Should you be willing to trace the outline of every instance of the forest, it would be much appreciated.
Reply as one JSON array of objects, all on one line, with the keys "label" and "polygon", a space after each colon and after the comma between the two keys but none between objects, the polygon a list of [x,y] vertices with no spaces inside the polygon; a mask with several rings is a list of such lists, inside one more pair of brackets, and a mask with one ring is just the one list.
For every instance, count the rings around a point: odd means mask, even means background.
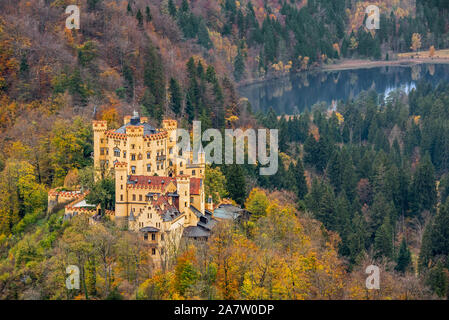
[{"label": "forest", "polygon": [[[345,0],[266,0],[239,1],[225,0],[121,0],[36,0],[22,1],[4,0],[0,2],[0,235],[0,299],[447,299],[449,295],[449,121],[449,84],[442,83],[436,87],[422,81],[408,94],[398,90],[386,98],[370,90],[351,100],[338,102],[335,112],[315,106],[295,117],[253,111],[249,102],[238,95],[238,83],[294,72],[305,72],[344,58],[393,59],[396,54],[412,50],[448,48],[448,7],[445,1],[380,0],[382,29],[374,33],[363,28],[365,1]],[[275,176],[260,176],[257,165],[221,165],[208,167],[205,184],[207,197],[228,198],[253,213],[249,222],[220,224],[206,243],[182,242],[160,270],[155,270],[140,238],[109,221],[91,226],[85,217],[63,220],[63,210],[47,212],[47,191],[60,185],[69,190],[78,184],[90,189],[89,201],[109,208],[113,205],[114,181],[109,177],[93,182],[93,148],[91,120],[106,120],[111,128],[120,127],[123,117],[136,109],[148,117],[156,128],[163,118],[175,118],[187,129],[195,119],[202,121],[202,128],[267,128],[279,130],[279,170]],[[382,270],[382,289],[371,291],[365,288],[365,266],[376,263]],[[65,30],[65,7],[70,4],[81,5],[81,30]],[[81,290],[68,291],[65,286],[67,264],[81,265]]]}]

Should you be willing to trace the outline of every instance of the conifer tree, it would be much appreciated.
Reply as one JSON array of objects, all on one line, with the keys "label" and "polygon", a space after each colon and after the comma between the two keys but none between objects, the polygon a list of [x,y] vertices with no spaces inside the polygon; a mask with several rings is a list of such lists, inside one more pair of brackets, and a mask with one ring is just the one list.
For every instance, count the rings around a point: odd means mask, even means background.
[{"label": "conifer tree", "polygon": [[244,173],[241,165],[233,164],[226,167],[225,173],[226,175],[226,188],[230,198],[237,202],[238,204],[243,205],[246,197],[246,185]]},{"label": "conifer tree", "polygon": [[420,214],[424,210],[433,210],[437,200],[437,195],[434,168],[429,157],[428,153],[420,162],[413,178],[413,181],[411,187],[411,208],[414,214]]},{"label": "conifer tree", "polygon": [[138,9],[136,16],[136,18],[138,22],[138,27],[142,28],[143,26],[143,16],[140,9]]},{"label": "conifer tree", "polygon": [[400,272],[403,273],[408,269],[411,263],[411,254],[404,237],[403,239],[400,246],[397,259],[397,266],[396,264],[395,270]]},{"label": "conifer tree", "polygon": [[149,22],[153,19],[152,18],[151,11],[149,6],[146,6],[145,12],[146,16],[146,21]]},{"label": "conifer tree", "polygon": [[182,105],[182,95],[180,87],[176,79],[172,78],[170,80],[169,90],[171,102],[170,101],[170,106],[173,112],[177,115],[180,113]]},{"label": "conifer tree", "polygon": [[169,13],[172,17],[176,17],[177,11],[177,9],[173,1],[174,0],[169,0],[168,3],[168,9]]},{"label": "conifer tree", "polygon": [[304,172],[304,169],[301,158],[300,160],[299,158],[296,164],[294,172],[294,176],[297,192],[298,199],[300,200],[304,198],[308,191],[308,189],[307,184]]},{"label": "conifer tree", "polygon": [[377,230],[374,243],[374,247],[376,252],[376,257],[385,256],[383,257],[391,258],[393,254],[393,230],[389,215],[386,215],[383,223],[379,229]]}]

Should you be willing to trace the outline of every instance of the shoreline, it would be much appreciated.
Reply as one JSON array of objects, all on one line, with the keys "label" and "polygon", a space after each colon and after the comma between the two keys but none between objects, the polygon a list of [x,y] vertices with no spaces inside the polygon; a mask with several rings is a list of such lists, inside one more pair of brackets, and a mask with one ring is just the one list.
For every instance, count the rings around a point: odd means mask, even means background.
[{"label": "shoreline", "polygon": [[387,61],[383,60],[344,60],[332,65],[327,65],[321,68],[322,71],[338,71],[349,70],[366,69],[378,67],[395,66],[401,66],[408,67],[416,65],[427,64],[449,64],[449,59],[445,58],[402,58],[400,59]]},{"label": "shoreline", "polygon": [[[379,67],[397,66],[398,67],[408,67],[416,65],[429,64],[449,64],[449,58],[439,58],[421,57],[419,58],[401,58],[394,60],[377,60],[355,59],[341,60],[336,63],[330,65],[326,65],[316,68],[311,69],[305,72],[306,73],[341,71],[350,70],[367,69]],[[236,88],[243,88],[260,83],[277,79],[281,79],[291,75],[296,75],[302,73],[300,71],[287,74],[279,75],[263,78],[249,79],[238,84]]]}]

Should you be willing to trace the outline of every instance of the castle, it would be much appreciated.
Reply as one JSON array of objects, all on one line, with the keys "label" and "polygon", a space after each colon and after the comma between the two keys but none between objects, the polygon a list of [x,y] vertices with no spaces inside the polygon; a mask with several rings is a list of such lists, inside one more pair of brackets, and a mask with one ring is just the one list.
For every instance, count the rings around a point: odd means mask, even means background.
[{"label": "castle", "polygon": [[[97,223],[102,216],[106,216],[121,226],[139,234],[148,246],[154,265],[160,265],[169,258],[171,250],[177,248],[182,237],[197,240],[207,240],[216,223],[221,220],[240,219],[246,211],[224,201],[214,209],[211,196],[205,204],[205,155],[201,146],[195,158],[190,147],[185,150],[178,149],[176,141],[177,120],[163,120],[161,129],[156,129],[149,124],[147,117],[141,117],[135,111],[133,116],[126,116],[122,127],[118,129],[108,129],[107,121],[93,121],[94,145],[94,167],[98,172],[94,178],[98,180],[102,174],[112,170],[115,177],[115,209],[102,212],[100,206],[88,203],[85,198],[89,191],[84,192],[80,190],[70,191],[60,188],[50,190],[48,200],[49,211],[65,206],[64,220],[80,214],[87,214],[91,223]],[[194,163],[194,158],[199,159]]]},{"label": "castle", "polygon": [[[169,245],[178,243],[186,228],[191,231],[197,228],[197,224],[211,219],[211,213],[206,211],[204,187],[205,167],[205,155],[203,149],[199,150],[197,163],[193,163],[193,153],[189,147],[183,155],[177,148],[176,141],[177,120],[163,120],[161,129],[156,129],[149,124],[147,117],[140,117],[138,113],[134,112],[133,116],[126,116],[122,127],[115,130],[109,130],[106,121],[93,121],[94,143],[94,166],[103,170],[113,170],[115,175],[115,211],[105,213],[119,225],[126,227],[130,230],[140,233],[150,246],[153,261],[160,261]],[[66,213],[80,211],[75,202],[66,207]]]}]

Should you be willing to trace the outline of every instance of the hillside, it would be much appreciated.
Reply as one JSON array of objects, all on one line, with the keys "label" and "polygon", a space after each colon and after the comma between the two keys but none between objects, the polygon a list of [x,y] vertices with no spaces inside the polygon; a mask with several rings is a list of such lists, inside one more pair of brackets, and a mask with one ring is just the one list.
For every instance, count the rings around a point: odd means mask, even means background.
[{"label": "hillside", "polygon": [[[240,97],[236,86],[248,82],[319,69],[344,59],[390,60],[412,51],[449,48],[449,11],[445,1],[401,0],[375,1],[381,9],[381,29],[374,33],[363,28],[365,1],[345,0],[239,0],[73,0],[4,0],[0,2],[0,220],[0,299],[441,299],[449,297],[449,197],[449,109],[449,89],[446,83],[435,88],[423,82],[408,94],[397,90],[386,101],[374,92],[365,92],[353,100],[339,102],[334,112],[319,104],[297,117],[279,117],[272,111],[255,114],[247,100]],[[163,118],[176,118],[182,127],[189,128],[193,120],[201,120],[203,128],[275,128],[279,130],[279,171],[273,176],[259,176],[259,165],[223,165],[209,167],[205,179],[206,195],[230,199],[255,214],[248,222],[220,225],[207,243],[199,244],[184,243],[162,270],[155,271],[139,237],[109,221],[92,226],[84,216],[65,222],[62,211],[47,212],[47,192],[54,187],[70,190],[80,186],[91,191],[90,200],[96,204],[112,199],[115,184],[111,176],[94,183],[92,120],[106,120],[109,128],[121,127],[123,117],[135,110],[148,117],[151,124],[158,128]],[[81,265],[83,288],[70,294],[65,288],[66,263]],[[383,289],[375,292],[365,289],[365,267],[374,263],[382,268]],[[73,3],[81,7],[81,30],[65,29],[65,7]]]}]

